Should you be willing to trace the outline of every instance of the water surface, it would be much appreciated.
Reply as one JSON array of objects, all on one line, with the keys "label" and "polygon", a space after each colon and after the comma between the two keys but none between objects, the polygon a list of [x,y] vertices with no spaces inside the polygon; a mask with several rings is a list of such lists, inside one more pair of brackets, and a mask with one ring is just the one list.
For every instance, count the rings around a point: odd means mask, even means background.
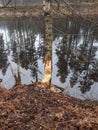
[{"label": "water surface", "polygon": [[[53,22],[53,40],[52,57],[53,65],[52,80],[52,84],[65,88],[65,92],[75,97],[83,99],[87,98],[98,99],[98,43],[98,34],[96,26],[95,26],[91,23],[75,17],[66,17],[66,19],[54,19]],[[16,19],[2,20],[0,22],[0,76],[3,80],[2,85],[8,89],[12,87],[15,83],[11,69],[13,70],[13,73],[17,73],[17,68],[19,63],[20,65],[20,69],[22,81],[22,83],[27,84],[29,84],[36,79],[36,74],[38,74],[38,79],[40,82],[44,75],[44,66],[45,48],[44,21],[39,19],[33,19],[20,18]]]}]

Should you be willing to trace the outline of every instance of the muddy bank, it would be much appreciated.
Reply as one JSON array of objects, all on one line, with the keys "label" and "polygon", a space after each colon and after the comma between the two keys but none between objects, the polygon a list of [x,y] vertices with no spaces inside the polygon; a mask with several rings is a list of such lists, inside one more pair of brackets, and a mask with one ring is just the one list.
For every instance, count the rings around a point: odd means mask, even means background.
[{"label": "muddy bank", "polygon": [[66,95],[61,92],[62,93],[55,93],[48,89],[44,89],[40,87],[37,87],[37,84],[27,85],[22,85],[16,86],[9,90],[6,90],[2,88],[0,88],[0,130],[50,130],[97,130],[98,128],[98,102],[92,101],[82,101]]}]

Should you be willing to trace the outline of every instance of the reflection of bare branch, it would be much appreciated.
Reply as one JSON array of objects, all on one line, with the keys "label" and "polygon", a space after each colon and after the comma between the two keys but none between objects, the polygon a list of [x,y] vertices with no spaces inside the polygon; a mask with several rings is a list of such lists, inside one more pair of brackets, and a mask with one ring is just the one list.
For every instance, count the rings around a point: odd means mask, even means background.
[{"label": "reflection of bare branch", "polygon": [[30,68],[35,68],[37,72],[38,71],[41,75],[43,73],[36,67],[37,66],[33,64],[35,63],[32,64],[29,59],[27,59],[29,63],[30,65],[31,63]]}]

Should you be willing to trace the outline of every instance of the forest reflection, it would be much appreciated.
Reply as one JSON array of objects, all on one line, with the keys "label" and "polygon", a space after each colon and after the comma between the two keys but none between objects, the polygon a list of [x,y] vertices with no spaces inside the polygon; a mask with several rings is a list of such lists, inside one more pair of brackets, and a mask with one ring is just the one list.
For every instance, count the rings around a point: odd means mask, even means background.
[{"label": "forest reflection", "polygon": [[[80,18],[74,17],[66,17],[66,19],[54,19],[53,22],[53,57],[52,55],[53,61],[53,79],[52,84],[60,85],[62,87],[67,86],[65,85],[70,84],[69,87],[72,88],[76,87],[84,94],[90,90],[92,86],[95,86],[95,82],[98,86],[98,35],[96,27],[89,22],[84,21]],[[10,69],[9,64],[14,63],[17,65],[19,62],[21,70],[21,74],[24,68],[27,72],[29,70],[31,74],[32,75],[28,75],[32,80],[35,79],[37,74],[39,75],[38,79],[42,78],[42,77],[44,73],[44,66],[45,48],[44,27],[44,23],[42,19],[24,19],[18,18],[18,19],[2,21],[0,23],[0,27],[1,31],[0,38],[0,78],[5,77],[6,77],[8,69]],[[14,69],[14,67],[12,64],[12,68]],[[8,31],[3,31],[6,30]]]},{"label": "forest reflection", "polygon": [[[83,94],[84,93],[90,90],[92,84],[93,86],[94,82],[98,82],[98,55],[96,55],[96,53],[98,48],[98,44],[94,45],[95,41],[97,42],[96,40],[97,34],[95,34],[95,32],[96,28],[92,27],[93,26],[89,23],[84,22],[84,24],[82,23],[81,25],[81,21],[77,20],[78,21],[70,19],[72,20],[65,25],[67,25],[64,34],[65,32],[65,34],[62,38],[61,42],[57,45],[56,51],[57,57],[58,55],[57,68],[58,66],[57,76],[59,76],[62,83],[66,82],[68,75],[70,72],[71,74],[69,81],[70,79],[70,86],[73,87],[77,84]],[[87,26],[84,26],[85,25]]]}]

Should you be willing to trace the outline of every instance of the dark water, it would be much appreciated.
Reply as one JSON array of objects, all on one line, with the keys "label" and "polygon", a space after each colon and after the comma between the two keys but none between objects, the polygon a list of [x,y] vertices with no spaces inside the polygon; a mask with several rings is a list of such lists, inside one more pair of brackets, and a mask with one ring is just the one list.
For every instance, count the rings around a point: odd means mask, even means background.
[{"label": "dark water", "polygon": [[[96,99],[98,100],[98,69],[98,30],[96,26],[95,26],[91,23],[75,17],[66,17],[66,19],[57,19],[53,20],[53,47],[52,51],[53,65],[52,80],[52,84],[65,88],[65,92],[75,97],[83,99],[88,98]],[[6,87],[7,88],[11,88],[15,83],[12,73],[11,68],[13,69],[13,73],[17,73],[17,65],[19,62],[20,66],[20,70],[22,79],[22,83],[27,84],[31,83],[31,80],[35,81],[36,73],[38,73],[38,77],[39,81],[43,78],[44,74],[44,65],[45,47],[44,28],[44,24],[43,20],[29,18],[31,19],[25,19],[17,18],[19,19],[10,20],[12,19],[6,20],[1,20],[0,23],[0,76],[3,80],[2,85]]]}]

